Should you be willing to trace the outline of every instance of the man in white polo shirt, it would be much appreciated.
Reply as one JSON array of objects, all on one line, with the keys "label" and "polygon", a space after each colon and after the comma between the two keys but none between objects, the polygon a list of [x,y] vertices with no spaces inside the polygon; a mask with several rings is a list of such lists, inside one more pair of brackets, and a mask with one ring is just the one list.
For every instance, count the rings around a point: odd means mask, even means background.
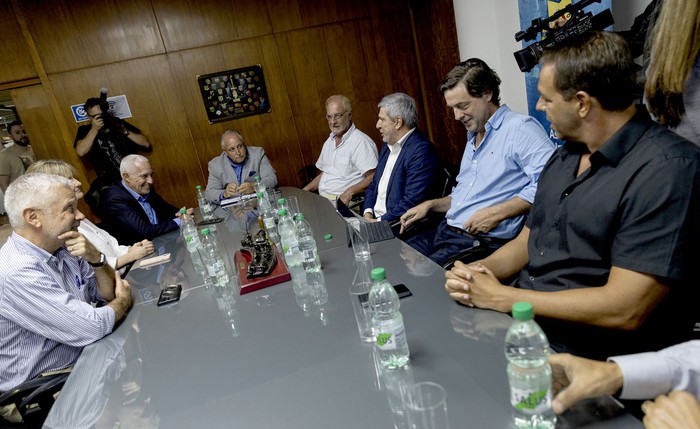
[{"label": "man in white polo shirt", "polygon": [[347,204],[354,195],[365,191],[371,182],[378,162],[378,153],[376,145],[370,137],[355,127],[352,121],[352,110],[350,101],[345,95],[333,95],[326,100],[326,116],[331,132],[323,147],[316,166],[321,172],[307,185],[303,189],[309,191],[318,190],[319,194],[332,200],[339,198]]}]

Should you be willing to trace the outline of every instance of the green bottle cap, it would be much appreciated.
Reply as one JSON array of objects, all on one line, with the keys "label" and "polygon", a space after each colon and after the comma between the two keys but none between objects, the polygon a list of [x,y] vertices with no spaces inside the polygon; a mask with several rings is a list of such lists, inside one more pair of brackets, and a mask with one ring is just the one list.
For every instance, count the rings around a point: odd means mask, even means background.
[{"label": "green bottle cap", "polygon": [[259,199],[263,198],[264,195],[262,191],[258,192],[257,191],[257,196]]},{"label": "green bottle cap", "polygon": [[210,235],[210,230],[209,228],[205,228],[200,231],[202,236],[206,236]]},{"label": "green bottle cap", "polygon": [[261,178],[259,175],[255,175],[257,176],[254,176],[254,181],[258,182],[259,180],[260,182]]},{"label": "green bottle cap", "polygon": [[325,240],[328,241],[332,239],[333,238],[332,234],[325,234],[324,237]]},{"label": "green bottle cap", "polygon": [[201,190],[202,186],[201,188],[201,185],[196,185],[196,189],[199,190]]},{"label": "green bottle cap", "polygon": [[305,219],[303,214],[301,213],[299,213],[294,216],[295,220],[297,220],[301,221]]},{"label": "green bottle cap", "polygon": [[533,314],[533,308],[531,303],[525,302],[515,302],[512,307],[512,315],[515,320],[524,321],[533,319],[534,315]]},{"label": "green bottle cap", "polygon": [[278,204],[281,205],[285,205],[286,203],[286,199],[283,197],[282,197],[278,199]]},{"label": "green bottle cap", "polygon": [[287,212],[285,208],[280,208],[278,211],[278,215],[280,216],[284,216],[288,213]]},{"label": "green bottle cap", "polygon": [[186,209],[187,208],[184,207],[180,208],[179,212],[180,214],[184,214],[186,213]]},{"label": "green bottle cap", "polygon": [[371,279],[376,281],[378,280],[382,280],[386,279],[386,273],[384,268],[379,267],[371,270]]}]

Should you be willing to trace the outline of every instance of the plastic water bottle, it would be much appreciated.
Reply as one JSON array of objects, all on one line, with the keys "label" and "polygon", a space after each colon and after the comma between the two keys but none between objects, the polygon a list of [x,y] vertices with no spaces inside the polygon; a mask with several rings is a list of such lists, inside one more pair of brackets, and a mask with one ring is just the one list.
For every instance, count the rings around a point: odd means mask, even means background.
[{"label": "plastic water bottle", "polygon": [[196,185],[196,194],[199,207],[203,219],[208,220],[213,217],[213,208],[210,202],[206,198],[202,190],[201,185]]},{"label": "plastic water bottle", "polygon": [[278,210],[279,221],[278,226],[278,232],[280,236],[285,261],[290,269],[293,269],[302,265],[302,261],[301,254],[299,250],[296,227],[291,217],[287,213],[287,211],[284,207]]},{"label": "plastic water bottle", "polygon": [[269,237],[272,230],[277,230],[276,219],[274,210],[271,205],[269,201],[265,196],[263,192],[257,192],[258,200],[258,210],[263,220],[264,227]]},{"label": "plastic water bottle", "polygon": [[[257,174],[254,178],[254,189],[256,193],[256,195],[260,193],[261,191],[264,195],[264,198],[267,199],[268,195],[267,190],[265,184],[261,181],[261,177]],[[260,198],[259,195],[258,198]]]},{"label": "plastic water bottle", "polygon": [[369,304],[372,310],[373,324],[377,333],[376,347],[379,360],[386,368],[395,368],[405,366],[409,361],[409,352],[402,315],[399,310],[400,304],[398,295],[386,278],[385,268],[375,268],[370,272],[373,283],[369,293]]},{"label": "plastic water bottle", "polygon": [[302,262],[304,269],[307,273],[317,272],[321,270],[321,265],[317,247],[311,227],[305,219],[303,214],[299,213],[295,218],[299,249],[302,256]]},{"label": "plastic water bottle", "polygon": [[519,302],[512,305],[512,315],[515,320],[507,332],[505,340],[505,352],[508,363],[507,371],[510,388],[511,403],[514,407],[513,414],[514,422],[517,428],[554,428],[556,423],[556,417],[551,408],[552,397],[551,386],[552,372],[547,360],[549,353],[549,344],[546,336],[540,327],[534,320],[532,304],[525,302]]},{"label": "plastic water bottle", "polygon": [[201,253],[203,261],[206,267],[208,275],[216,286],[226,286],[229,280],[222,255],[218,248],[216,240],[210,233],[209,227],[201,230],[202,238]]},{"label": "plastic water bottle", "polygon": [[187,247],[187,249],[190,253],[197,252],[200,245],[200,241],[195,222],[193,218],[188,214],[186,209],[184,207],[180,209],[180,225],[181,231]]}]

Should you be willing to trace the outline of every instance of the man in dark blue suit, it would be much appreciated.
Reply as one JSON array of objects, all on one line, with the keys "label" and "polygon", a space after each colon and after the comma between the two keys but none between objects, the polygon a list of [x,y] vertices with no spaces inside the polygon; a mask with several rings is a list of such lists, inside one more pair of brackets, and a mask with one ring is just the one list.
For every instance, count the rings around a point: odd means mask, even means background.
[{"label": "man in dark blue suit", "polygon": [[431,142],[416,128],[418,124],[416,104],[413,98],[403,93],[394,93],[384,97],[378,104],[379,112],[376,127],[379,131],[385,144],[381,149],[377,168],[372,182],[366,191],[364,205],[364,217],[370,221],[385,220],[390,222],[398,219],[409,209],[431,197],[430,192],[438,164],[435,150]]},{"label": "man in dark blue suit", "polygon": [[123,181],[111,184],[103,203],[104,228],[118,240],[120,244],[134,243],[145,239],[152,240],[156,237],[179,228],[180,221],[178,209],[164,200],[153,188],[153,171],[147,158],[140,155],[130,155],[123,158],[119,167]]}]

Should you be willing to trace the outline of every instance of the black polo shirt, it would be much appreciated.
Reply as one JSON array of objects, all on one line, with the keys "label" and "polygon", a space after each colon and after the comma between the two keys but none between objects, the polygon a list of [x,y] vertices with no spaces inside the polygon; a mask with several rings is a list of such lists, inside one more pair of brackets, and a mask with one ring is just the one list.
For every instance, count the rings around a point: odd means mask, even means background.
[{"label": "black polo shirt", "polygon": [[576,177],[580,156],[588,150],[583,144],[567,143],[556,151],[541,174],[535,199],[527,224],[531,231],[528,244],[529,263],[521,273],[516,287],[541,291],[553,291],[605,285],[612,266],[653,275],[670,287],[670,291],[639,330],[633,332],[599,328],[554,320],[540,319],[554,349],[602,359],[610,355],[658,349],[687,339],[691,336],[694,319],[700,320],[696,300],[693,308],[691,298],[698,296],[691,264],[700,264],[698,245],[700,229],[697,225],[700,200],[700,149],[688,141],[652,121],[643,107],[639,106],[637,114],[590,158],[591,169]]}]

